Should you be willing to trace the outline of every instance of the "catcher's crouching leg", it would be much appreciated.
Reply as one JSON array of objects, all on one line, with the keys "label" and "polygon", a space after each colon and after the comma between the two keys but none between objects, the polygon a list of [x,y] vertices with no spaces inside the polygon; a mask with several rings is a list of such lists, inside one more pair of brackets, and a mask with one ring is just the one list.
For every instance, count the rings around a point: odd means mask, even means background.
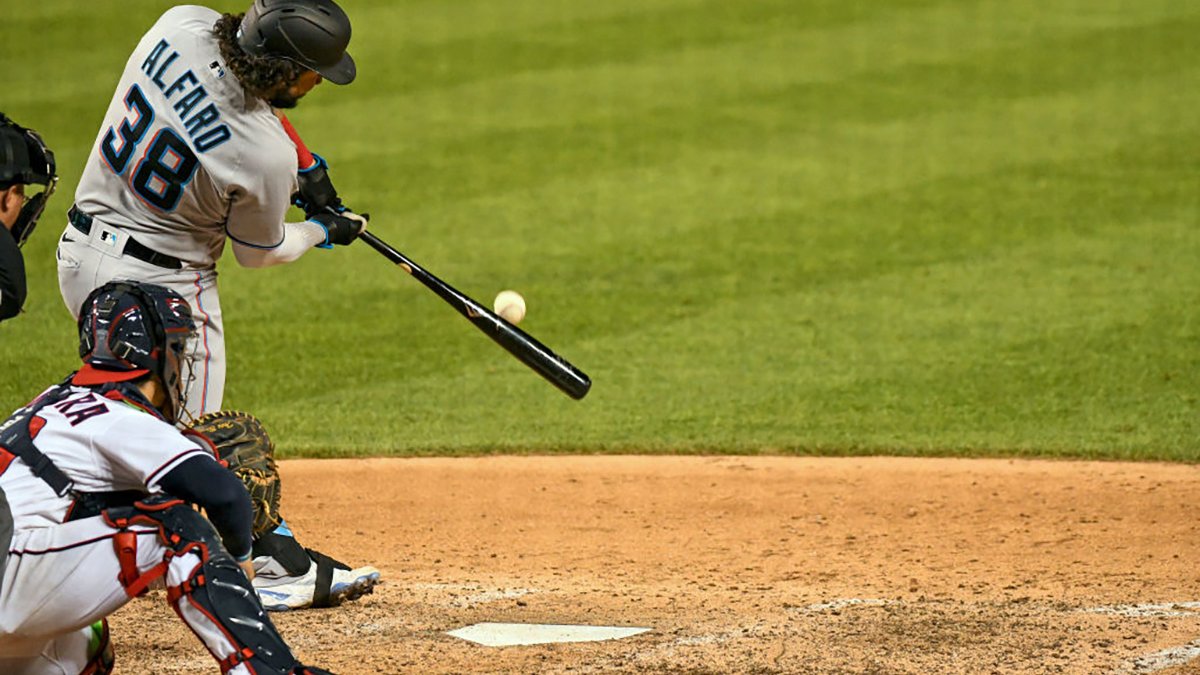
[{"label": "catcher's crouching leg", "polygon": [[161,565],[139,576],[136,566],[136,535],[114,539],[122,565],[122,582],[131,596],[142,592],[151,579],[165,572],[169,600],[178,614],[218,661],[222,672],[288,675],[327,672],[299,664],[268,617],[251,585],[234,560],[221,545],[218,535],[210,523],[182,501],[158,496],[131,506],[112,508],[104,512],[104,519],[115,528],[125,531],[132,523],[158,528],[160,540],[168,550]]}]

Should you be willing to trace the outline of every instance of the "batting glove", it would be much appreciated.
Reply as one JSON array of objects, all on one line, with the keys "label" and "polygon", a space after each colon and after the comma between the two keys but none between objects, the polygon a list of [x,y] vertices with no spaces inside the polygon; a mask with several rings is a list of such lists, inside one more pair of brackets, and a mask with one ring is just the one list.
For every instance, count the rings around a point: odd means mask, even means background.
[{"label": "batting glove", "polygon": [[328,206],[324,211],[310,215],[308,221],[316,223],[324,228],[326,235],[325,241],[317,246],[321,248],[330,248],[334,245],[350,245],[366,227],[369,220],[369,214],[357,214],[342,206],[339,210]]}]

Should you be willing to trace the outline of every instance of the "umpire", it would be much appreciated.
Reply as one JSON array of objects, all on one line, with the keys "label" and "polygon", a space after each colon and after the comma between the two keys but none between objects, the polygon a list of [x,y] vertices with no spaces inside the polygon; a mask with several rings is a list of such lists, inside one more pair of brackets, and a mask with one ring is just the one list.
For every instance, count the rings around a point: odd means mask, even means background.
[{"label": "umpire", "polygon": [[[3,226],[0,230],[0,322],[19,314],[27,294],[24,263],[19,249],[32,232],[57,182],[53,155],[36,132],[17,125],[0,112],[0,222]],[[12,533],[12,520],[5,493],[0,489],[0,583],[2,583],[7,555]],[[32,197],[26,194],[26,185],[39,184],[45,186],[41,193]]]},{"label": "umpire", "polygon": [[[26,283],[24,262],[19,249],[33,231],[46,203],[57,183],[54,156],[36,132],[18,125],[0,112],[0,222],[3,226],[0,230],[0,321],[12,318],[19,314],[26,298]],[[45,188],[34,197],[26,193],[27,185],[40,184]]]}]

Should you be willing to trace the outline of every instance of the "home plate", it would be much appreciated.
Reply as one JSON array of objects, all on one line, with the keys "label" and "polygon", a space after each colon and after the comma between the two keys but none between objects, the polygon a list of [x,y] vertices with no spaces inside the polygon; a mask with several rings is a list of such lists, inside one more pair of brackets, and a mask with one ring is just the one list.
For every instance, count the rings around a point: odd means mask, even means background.
[{"label": "home plate", "polygon": [[575,642],[599,641],[626,638],[652,629],[643,627],[631,627],[537,624],[501,623],[484,622],[464,627],[446,634],[489,647],[495,647]]}]

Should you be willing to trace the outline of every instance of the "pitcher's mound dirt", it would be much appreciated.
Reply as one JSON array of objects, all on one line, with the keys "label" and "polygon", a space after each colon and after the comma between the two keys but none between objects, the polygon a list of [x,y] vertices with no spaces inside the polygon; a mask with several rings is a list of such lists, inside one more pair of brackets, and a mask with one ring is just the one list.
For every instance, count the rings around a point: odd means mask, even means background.
[{"label": "pitcher's mound dirt", "polygon": [[[855,458],[587,456],[438,459],[306,460],[282,461],[284,514],[303,543],[354,565],[374,564],[386,580],[374,594],[341,607],[271,615],[303,661],[345,673],[1196,673],[1200,646],[1200,531],[1195,504],[1200,495],[1200,468],[1180,465],[1036,461]],[[132,602],[112,618],[120,673],[216,673],[216,665],[155,591]],[[611,642],[488,648],[447,636],[444,632],[482,621],[653,627],[647,634]]]}]

